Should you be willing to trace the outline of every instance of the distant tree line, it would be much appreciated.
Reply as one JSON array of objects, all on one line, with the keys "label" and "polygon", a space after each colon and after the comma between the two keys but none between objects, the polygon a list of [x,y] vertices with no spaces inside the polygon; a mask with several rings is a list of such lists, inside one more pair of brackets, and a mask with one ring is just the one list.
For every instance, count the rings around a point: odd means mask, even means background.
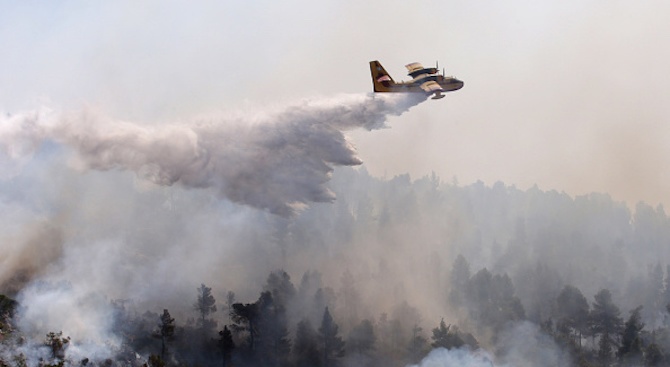
[{"label": "distant tree line", "polygon": [[[310,295],[304,288],[318,273],[309,271],[303,278],[301,290],[296,290],[287,272],[277,271],[270,274],[258,299],[250,303],[236,302],[234,293],[228,292],[224,311],[231,322],[220,327],[214,316],[218,310],[211,288],[203,284],[196,289],[192,310],[195,318],[180,324],[165,308],[161,314],[149,312],[139,315],[127,312],[124,301],[112,301],[115,311],[115,332],[123,342],[114,359],[98,361],[88,359],[76,361],[68,359],[68,349],[71,339],[60,332],[50,332],[45,337],[43,345],[49,350],[48,357],[41,362],[43,366],[85,365],[181,366],[221,366],[332,367],[352,364],[370,366],[380,365],[399,366],[417,362],[433,348],[467,348],[473,351],[481,347],[474,335],[492,335],[486,345],[495,345],[503,330],[511,324],[528,319],[510,278],[505,274],[492,274],[486,267],[471,275],[467,260],[459,255],[452,266],[450,278],[451,288],[448,299],[451,308],[467,314],[466,331],[441,319],[427,336],[418,323],[407,325],[418,317],[389,319],[386,313],[375,320],[360,319],[348,330],[341,329],[331,310],[335,303],[322,302],[323,287]],[[577,366],[667,366],[666,350],[670,337],[670,323],[648,330],[641,320],[642,305],[630,311],[627,317],[623,317],[609,290],[601,289],[590,303],[579,289],[566,284],[554,300],[546,318],[540,322],[540,329],[569,353]],[[2,343],[6,347],[20,342],[20,332],[11,320],[19,304],[7,297],[0,296]],[[4,352],[0,365],[22,367],[26,362],[21,354],[13,355],[10,360]],[[294,312],[307,304],[319,304],[323,306],[317,321],[310,313]],[[417,313],[412,307],[405,304],[404,314]],[[670,319],[670,304],[666,310],[666,319]],[[137,355],[143,355],[146,359],[137,359]]]}]

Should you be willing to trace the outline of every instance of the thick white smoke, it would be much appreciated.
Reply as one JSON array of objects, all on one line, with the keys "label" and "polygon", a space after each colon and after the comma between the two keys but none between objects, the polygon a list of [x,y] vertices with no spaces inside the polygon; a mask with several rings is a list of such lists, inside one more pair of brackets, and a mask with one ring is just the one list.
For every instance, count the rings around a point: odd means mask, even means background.
[{"label": "thick white smoke", "polygon": [[453,366],[476,367],[516,367],[547,366],[568,367],[574,365],[568,353],[557,346],[553,339],[541,331],[537,325],[526,321],[508,325],[506,329],[502,332],[496,345],[496,358],[481,349],[473,351],[467,348],[449,350],[442,348],[434,349],[419,364],[409,367],[448,367]]},{"label": "thick white smoke", "polygon": [[335,196],[326,186],[334,165],[357,165],[361,163],[353,147],[344,136],[343,131],[357,128],[376,129],[384,127],[388,115],[399,115],[426,99],[422,94],[370,95],[346,95],[331,99],[305,100],[300,103],[276,109],[270,113],[257,113],[252,116],[219,117],[187,123],[164,126],[146,126],[104,117],[89,111],[74,113],[59,113],[47,109],[2,117],[0,121],[0,149],[10,160],[19,161],[37,149],[42,142],[49,140],[68,146],[77,153],[77,160],[82,168],[100,170],[131,170],[143,178],[160,185],[180,184],[192,188],[214,187],[220,195],[234,202],[266,210],[287,217],[311,202],[331,202]]},{"label": "thick white smoke", "polygon": [[447,367],[454,366],[477,367],[490,367],[494,366],[492,359],[485,351],[481,350],[474,352],[466,348],[448,350],[444,348],[439,348],[432,350],[418,365],[408,366],[411,367]]},{"label": "thick white smoke", "polygon": [[[147,202],[137,203],[132,180],[124,174],[91,172],[83,176],[64,168],[63,156],[78,168],[97,171],[126,170],[158,185],[179,185],[186,188],[213,188],[222,198],[289,217],[311,202],[333,201],[334,196],[326,186],[334,166],[361,164],[355,150],[343,133],[355,128],[376,129],[384,127],[387,116],[400,114],[425,100],[423,95],[361,95],[302,101],[298,103],[231,115],[212,116],[178,124],[154,125],[119,121],[88,110],[65,112],[44,108],[32,112],[0,115],[0,176],[7,189],[0,205],[6,215],[0,230],[6,252],[0,255],[0,284],[6,291],[19,292],[15,297],[22,306],[16,321],[23,334],[32,339],[24,347],[26,356],[35,361],[49,353],[39,346],[48,331],[61,331],[73,339],[67,355],[105,359],[114,349],[117,340],[110,330],[114,319],[109,300],[118,297],[150,302],[150,307],[169,308],[173,289],[190,290],[208,274],[232,262],[250,262],[234,248],[236,244],[250,242],[245,214],[253,210],[226,216],[224,223],[214,218],[212,207],[204,207],[190,200],[209,196],[190,192],[182,192],[189,202],[176,217],[171,211],[150,210],[163,204],[162,195],[138,195]],[[189,276],[169,279],[175,268],[189,268]],[[98,188],[89,194],[85,188],[91,186]],[[134,212],[136,206],[148,209]],[[250,250],[255,258],[263,257]]]}]

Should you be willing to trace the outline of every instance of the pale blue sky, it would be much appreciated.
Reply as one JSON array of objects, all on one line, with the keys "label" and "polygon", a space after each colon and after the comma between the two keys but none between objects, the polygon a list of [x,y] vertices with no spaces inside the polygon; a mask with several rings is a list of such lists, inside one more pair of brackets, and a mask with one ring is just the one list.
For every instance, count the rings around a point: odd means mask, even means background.
[{"label": "pale blue sky", "polygon": [[64,110],[92,106],[116,118],[155,123],[179,120],[207,112],[291,102],[300,98],[341,93],[366,93],[372,90],[367,62],[378,58],[397,79],[404,79],[404,64],[415,61],[431,64],[438,60],[450,73],[465,81],[465,87],[442,100],[427,102],[391,122],[392,129],[372,132],[358,131],[349,134],[368,170],[379,176],[410,172],[414,178],[434,171],[447,181],[456,175],[463,184],[480,179],[491,185],[498,180],[524,188],[537,184],[543,189],[554,189],[575,195],[593,191],[610,192],[616,200],[670,203],[668,166],[670,158],[668,118],[670,49],[667,41],[669,5],[661,1],[486,1],[290,1],[219,1],[125,1],[103,2],[67,1],[0,1],[0,109],[9,112],[35,108],[45,103]]}]

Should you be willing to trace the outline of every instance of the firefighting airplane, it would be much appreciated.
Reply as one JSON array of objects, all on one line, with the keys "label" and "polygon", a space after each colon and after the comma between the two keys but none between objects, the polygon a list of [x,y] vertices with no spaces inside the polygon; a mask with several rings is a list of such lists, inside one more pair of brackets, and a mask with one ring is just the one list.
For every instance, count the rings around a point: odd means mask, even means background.
[{"label": "firefighting airplane", "polygon": [[437,67],[433,68],[425,68],[419,63],[411,63],[405,66],[408,70],[408,75],[414,79],[406,82],[395,82],[379,62],[380,61],[370,61],[370,66],[374,88],[374,92],[418,93],[422,92],[428,95],[434,94],[433,99],[439,99],[444,97],[443,92],[455,91],[463,87],[464,83],[462,81],[450,76],[444,76],[444,73],[440,74]]}]

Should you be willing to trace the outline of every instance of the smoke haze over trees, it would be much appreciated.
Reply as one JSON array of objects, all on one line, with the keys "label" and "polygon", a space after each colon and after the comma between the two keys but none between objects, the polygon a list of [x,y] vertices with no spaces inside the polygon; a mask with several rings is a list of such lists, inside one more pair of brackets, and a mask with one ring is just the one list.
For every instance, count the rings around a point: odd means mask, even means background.
[{"label": "smoke haze over trees", "polygon": [[[662,204],[670,203],[670,126],[668,116],[670,2],[533,1],[397,1],[181,2],[116,0],[107,2],[4,2],[0,7],[0,271],[0,367],[99,366],[343,366],[668,366],[670,351],[670,221]],[[407,62],[435,63],[466,83],[466,88],[437,102],[401,95],[371,96],[368,61],[378,59],[399,79]]]},{"label": "smoke haze over trees", "polygon": [[[279,217],[214,199],[212,192],[146,186],[122,172],[77,174],[59,163],[63,152],[55,147],[43,148],[20,174],[2,183],[9,192],[20,183],[36,182],[45,168],[62,172],[48,188],[26,185],[26,196],[3,198],[3,205],[20,214],[4,232],[28,261],[17,267],[6,257],[3,272],[2,292],[19,302],[3,301],[3,361],[10,366],[17,352],[31,365],[41,359],[55,363],[62,357],[72,365],[87,357],[91,363],[176,363],[216,365],[406,365],[429,358],[456,359],[472,365],[488,359],[499,365],[535,365],[545,360],[560,365],[611,365],[620,361],[662,365],[670,348],[668,267],[670,222],[663,208],[638,203],[633,210],[603,193],[574,197],[554,191],[520,190],[502,183],[461,185],[445,182],[433,175],[412,181],[407,175],[386,179],[372,177],[363,169],[336,169],[330,186],[339,199],[332,204],[314,204],[293,218]],[[429,353],[433,347],[451,348],[449,354]],[[108,210],[96,211],[103,203]]]}]

